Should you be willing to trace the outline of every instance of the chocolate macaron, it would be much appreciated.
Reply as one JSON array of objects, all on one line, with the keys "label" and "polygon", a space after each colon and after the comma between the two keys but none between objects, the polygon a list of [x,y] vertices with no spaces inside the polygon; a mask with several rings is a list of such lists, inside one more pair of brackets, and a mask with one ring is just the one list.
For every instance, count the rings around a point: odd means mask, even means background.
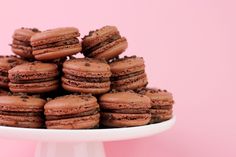
[{"label": "chocolate macaron", "polygon": [[128,46],[128,44],[126,38],[121,36],[118,30],[115,26],[106,26],[94,31],[90,31],[88,35],[83,38],[82,45],[82,54],[83,52],[84,56],[94,58],[103,58],[107,60],[111,59],[118,56],[120,54],[125,51]]},{"label": "chocolate macaron", "polygon": [[45,100],[38,98],[26,96],[0,96],[0,125],[7,126],[17,127],[32,128],[40,128],[44,126],[43,109],[44,105],[46,102]]},{"label": "chocolate macaron", "polygon": [[34,62],[30,62],[32,63],[27,63],[19,65],[9,70],[9,76],[8,76],[10,80],[9,87],[12,92],[35,93],[43,93],[53,91],[57,89],[59,85],[58,82],[58,69],[56,64],[48,63]]},{"label": "chocolate macaron", "polygon": [[12,35],[13,41],[11,45],[12,49],[12,50],[14,53],[22,57],[22,58],[33,59],[34,57],[32,53],[32,47],[30,43],[30,40],[33,35],[41,31],[37,30],[39,29],[33,28],[20,28],[15,30],[13,36]]},{"label": "chocolate macaron", "polygon": [[8,78],[8,72],[9,70],[17,65],[24,63],[25,63],[25,61],[15,56],[0,56],[0,87],[3,88],[8,88],[9,79]]},{"label": "chocolate macaron", "polygon": [[97,128],[99,124],[100,115],[99,112],[99,106],[96,98],[92,96],[80,95],[65,95],[67,96],[58,97],[46,103],[44,107],[44,111],[46,118],[46,127],[49,129],[82,129]]},{"label": "chocolate macaron", "polygon": [[38,60],[44,61],[56,59],[61,58],[63,58],[67,56],[73,55],[81,51],[82,48],[77,37],[81,36],[78,29],[73,27],[64,27],[62,28],[58,28],[44,31],[36,34],[31,37],[31,44],[33,47],[33,53],[34,57]]},{"label": "chocolate macaron", "polygon": [[151,114],[152,114],[152,118],[151,123],[156,123],[171,119],[172,117],[172,110],[174,102],[173,97],[171,93],[165,90],[157,89],[153,89],[148,88],[141,90],[139,93],[144,95],[150,98],[151,100],[151,106],[152,106],[150,110]]},{"label": "chocolate macaron", "polygon": [[112,82],[111,88],[113,89],[120,90],[134,90],[139,88],[144,87],[148,84],[147,77],[145,71],[145,66],[144,61],[142,57],[130,56],[132,57],[126,57],[119,59],[113,60],[110,64],[110,66],[112,74],[111,80]]},{"label": "chocolate macaron", "polygon": [[64,62],[63,66],[63,70],[64,74],[62,78],[62,87],[66,90],[72,92],[87,93],[96,94],[100,94],[108,92],[110,89],[110,79],[111,73],[109,65],[104,61],[98,60],[99,59],[83,58],[79,58],[77,59],[72,59],[65,62]]},{"label": "chocolate macaron", "polygon": [[142,95],[132,92],[115,92],[113,93],[109,93],[102,95],[99,99],[99,103],[102,111],[101,112],[101,124],[102,124],[107,127],[125,127],[138,126],[145,125],[149,123],[151,119],[151,115],[149,112],[150,106],[151,108],[150,99],[146,96]]}]

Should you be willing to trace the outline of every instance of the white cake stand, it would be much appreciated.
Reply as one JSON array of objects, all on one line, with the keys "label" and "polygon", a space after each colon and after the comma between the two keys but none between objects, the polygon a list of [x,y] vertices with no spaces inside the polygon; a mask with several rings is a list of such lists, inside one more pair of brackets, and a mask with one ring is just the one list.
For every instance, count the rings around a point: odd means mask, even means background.
[{"label": "white cake stand", "polygon": [[37,129],[17,128],[0,126],[0,138],[12,139],[37,141],[38,143],[35,154],[35,157],[105,157],[104,149],[102,142],[107,141],[115,141],[122,140],[135,139],[155,135],[164,131],[165,131],[173,126],[175,122],[175,118],[170,119],[170,120],[160,123],[143,126],[137,127],[124,128],[108,129],[101,129],[79,130],[67,130]]}]

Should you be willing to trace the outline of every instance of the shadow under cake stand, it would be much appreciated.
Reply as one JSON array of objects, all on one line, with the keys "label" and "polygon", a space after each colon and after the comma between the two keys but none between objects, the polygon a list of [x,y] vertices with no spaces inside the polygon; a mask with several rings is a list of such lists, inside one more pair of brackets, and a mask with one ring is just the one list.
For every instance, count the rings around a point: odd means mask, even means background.
[{"label": "shadow under cake stand", "polygon": [[42,129],[34,129],[22,128],[8,127],[0,126],[0,138],[4,138],[18,140],[29,140],[38,142],[35,153],[35,157],[105,157],[104,147],[102,142],[111,141],[116,141],[134,139],[151,136],[158,134],[167,130],[173,126],[175,122],[175,116],[171,119],[160,123],[136,127],[124,128],[100,129],[78,130],[64,130]]}]

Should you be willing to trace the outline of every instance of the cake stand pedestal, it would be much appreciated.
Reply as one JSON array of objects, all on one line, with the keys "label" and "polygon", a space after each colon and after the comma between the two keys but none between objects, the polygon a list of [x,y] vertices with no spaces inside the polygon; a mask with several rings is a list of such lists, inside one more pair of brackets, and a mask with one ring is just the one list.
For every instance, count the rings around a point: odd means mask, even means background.
[{"label": "cake stand pedestal", "polygon": [[124,128],[104,129],[99,129],[77,130],[69,130],[37,129],[17,128],[0,126],[0,138],[4,138],[18,140],[29,140],[38,142],[35,153],[35,157],[105,157],[103,142],[108,141],[116,141],[134,139],[155,135],[159,133],[163,132],[167,130],[173,126],[175,122],[175,117],[167,121],[160,123],[143,126],[137,127]]}]

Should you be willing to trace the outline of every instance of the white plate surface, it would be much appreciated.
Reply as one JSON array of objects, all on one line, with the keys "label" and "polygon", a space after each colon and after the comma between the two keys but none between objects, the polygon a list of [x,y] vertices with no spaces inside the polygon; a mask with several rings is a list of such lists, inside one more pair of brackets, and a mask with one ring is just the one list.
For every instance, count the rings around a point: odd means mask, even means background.
[{"label": "white plate surface", "polygon": [[34,129],[22,128],[8,127],[0,126],[0,138],[4,138],[18,140],[30,140],[42,142],[84,142],[113,141],[133,139],[145,137],[154,135],[162,132],[170,128],[174,125],[175,121],[175,117],[173,117],[173,118],[167,121],[160,123],[148,125],[137,127],[124,128],[104,129],[98,129],[76,130],[64,130],[42,129]]}]

